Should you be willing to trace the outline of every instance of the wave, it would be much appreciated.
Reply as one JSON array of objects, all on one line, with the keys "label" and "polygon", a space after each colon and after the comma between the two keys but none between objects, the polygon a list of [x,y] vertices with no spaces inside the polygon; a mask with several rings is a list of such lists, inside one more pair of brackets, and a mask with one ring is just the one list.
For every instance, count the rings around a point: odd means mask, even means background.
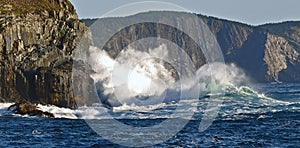
[{"label": "wave", "polygon": [[295,102],[291,102],[278,100],[274,98],[269,97],[262,93],[259,93],[250,87],[246,86],[242,86],[238,87],[231,85],[230,85],[226,87],[226,91],[225,96],[234,98],[249,98],[253,99],[260,100],[260,102],[266,102],[276,104],[282,104],[287,105],[292,104]]},{"label": "wave", "polygon": [[[141,106],[133,104],[125,104],[121,106],[111,108],[111,109],[106,108],[99,104],[95,104],[91,106],[82,106],[75,110],[66,108],[62,108],[50,105],[37,105],[38,108],[43,111],[53,113],[55,118],[78,119],[152,119],[171,118],[180,116],[184,118],[185,113],[194,112],[200,116],[205,110],[205,106],[210,99],[223,99],[223,103],[219,105],[222,107],[219,115],[225,119],[230,116],[234,116],[236,117],[241,114],[260,114],[268,112],[274,112],[278,111],[296,109],[300,107],[294,107],[292,102],[287,102],[281,101],[268,97],[263,94],[259,93],[251,88],[247,86],[242,86],[238,87],[231,85],[229,85],[224,88],[225,93],[217,93],[206,94],[207,98],[201,98],[197,100],[183,100],[176,102],[163,103],[152,105]],[[18,116],[7,110],[8,107],[14,103],[0,103],[0,116]],[[181,106],[181,110],[174,111],[179,106]],[[281,108],[275,108],[279,106]],[[281,107],[284,106],[285,108]]]},{"label": "wave", "polygon": [[[248,81],[246,75],[237,67],[233,64],[213,63],[203,65],[197,71],[193,71],[194,75],[190,75],[192,68],[182,72],[187,76],[180,79],[180,74],[173,72],[177,69],[167,63],[151,57],[157,55],[162,55],[162,59],[168,59],[167,55],[169,55],[166,45],[163,44],[156,48],[151,49],[147,52],[137,51],[131,47],[125,51],[122,52],[120,57],[116,59],[111,58],[106,51],[92,47],[90,49],[92,54],[89,62],[96,73],[91,75],[95,82],[98,94],[102,102],[106,101],[110,103],[111,109],[106,108],[99,104],[95,104],[91,106],[82,106],[75,110],[48,105],[39,105],[37,106],[41,111],[53,113],[56,118],[79,119],[110,119],[114,118],[121,119],[135,119],[146,118],[150,119],[161,118],[171,118],[179,115],[182,117],[189,112],[193,112],[200,114],[206,110],[206,106],[210,99],[219,99],[224,103],[219,104],[224,108],[220,111],[225,115],[239,113],[258,113],[274,109],[274,106],[287,106],[293,103],[276,100],[266,96],[245,85]],[[15,115],[7,110],[12,103],[2,103],[0,106],[0,115]],[[185,95],[186,98],[178,98],[180,93]],[[175,110],[176,106],[181,106],[181,110]],[[182,62],[175,58],[174,63],[178,63]],[[192,64],[184,62],[184,66]],[[111,96],[118,96],[118,99],[111,97]],[[194,96],[200,96],[199,99]],[[141,60],[142,56],[145,60]],[[183,70],[181,66],[179,70]]]},{"label": "wave", "polygon": [[8,112],[8,108],[12,105],[14,104],[12,103],[0,103],[0,116],[8,115],[12,114],[9,110]]},{"label": "wave", "polygon": [[[43,105],[39,104],[38,103],[37,108],[45,112],[49,112],[54,114],[55,116],[55,118],[63,118],[74,119],[78,119],[76,115],[76,110],[74,110],[66,108],[62,108],[51,105]],[[7,109],[15,103],[0,103],[0,116],[20,116],[22,115],[15,114]],[[28,115],[24,115],[23,117],[28,117]]]}]

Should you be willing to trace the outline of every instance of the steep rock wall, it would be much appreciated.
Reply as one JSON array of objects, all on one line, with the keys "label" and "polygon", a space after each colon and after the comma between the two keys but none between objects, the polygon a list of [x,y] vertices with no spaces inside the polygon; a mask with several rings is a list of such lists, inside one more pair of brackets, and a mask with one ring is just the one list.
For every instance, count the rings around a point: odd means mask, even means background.
[{"label": "steep rock wall", "polygon": [[299,57],[299,53],[289,44],[287,40],[282,37],[270,34],[268,34],[267,40],[265,46],[266,47],[264,60],[268,67],[267,76],[268,79],[272,81],[280,81],[279,78],[279,73],[284,70],[288,69],[288,62],[292,64],[293,64],[298,61]]},{"label": "steep rock wall", "polygon": [[[75,103],[71,87],[71,81],[72,59],[74,55],[74,50],[77,44],[80,40],[84,32],[88,29],[85,24],[79,21],[74,8],[70,2],[66,0],[59,0],[35,1],[25,0],[23,5],[14,1],[7,0],[0,8],[1,12],[0,19],[0,96],[3,100],[13,102],[23,100],[27,100],[36,103],[50,104],[67,107],[75,107]],[[26,3],[31,4],[30,10],[22,9]],[[37,5],[41,4],[43,7],[34,8],[35,4]]]},{"label": "steep rock wall", "polygon": [[[224,56],[225,62],[230,63],[234,63],[245,71],[248,76],[255,82],[300,82],[300,60],[299,56],[300,48],[300,22],[287,22],[275,24],[270,24],[259,26],[252,26],[240,23],[201,15],[196,15],[204,21],[215,36],[220,46]],[[153,25],[148,25],[140,26],[136,25],[129,29],[116,35],[114,40],[108,43],[108,48],[106,50],[113,56],[118,54],[120,48],[124,48],[129,43],[130,40],[134,40],[138,37],[152,36]],[[143,13],[128,17],[102,19],[99,21],[107,21],[98,26],[98,23],[93,24],[97,20],[82,20],[88,25],[92,24],[102,29],[119,26],[116,24],[151,15],[158,16],[162,16],[172,12],[150,12],[148,13]],[[158,30],[158,34],[168,36],[168,39],[182,47],[189,46],[190,43],[183,41],[184,37],[169,33],[169,30]],[[193,56],[193,50],[202,50],[191,45],[190,52],[191,57],[197,57],[192,60],[196,63],[198,69],[205,61],[202,56]],[[195,23],[189,22],[188,26],[195,26],[200,25]],[[149,32],[139,32],[138,29],[147,31]],[[102,35],[97,35],[100,40]],[[185,21],[177,23],[185,24]],[[117,36],[124,37],[119,39]],[[120,41],[126,41],[125,44]],[[179,20],[172,20],[175,22]]]}]

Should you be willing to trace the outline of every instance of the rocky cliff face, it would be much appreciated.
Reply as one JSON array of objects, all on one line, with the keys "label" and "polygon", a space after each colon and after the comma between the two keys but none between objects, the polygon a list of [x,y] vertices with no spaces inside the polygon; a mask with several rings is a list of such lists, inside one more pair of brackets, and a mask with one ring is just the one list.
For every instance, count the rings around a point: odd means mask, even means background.
[{"label": "rocky cliff face", "polygon": [[[261,26],[252,26],[236,22],[198,15],[209,28],[215,36],[222,50],[226,63],[234,63],[245,71],[247,75],[251,77],[253,81],[260,82],[300,82],[300,60],[299,56],[300,48],[300,22],[288,22],[277,24],[269,24]],[[136,37],[151,36],[150,32],[141,32],[138,30],[153,30],[153,26],[149,25],[144,25],[142,29],[137,25],[123,31],[127,33],[120,33],[114,36],[114,39],[107,50],[112,56],[117,54],[119,50],[114,50],[128,45],[121,42],[127,39],[134,40],[135,38],[130,39],[127,37]],[[145,13],[123,18],[113,18],[100,20],[109,22],[111,24],[115,24],[125,22],[137,18],[146,17],[150,14]],[[183,48],[186,44],[180,40],[175,39],[184,38],[176,34],[169,34],[170,30],[164,30],[166,31],[161,31],[159,36],[166,34],[169,40],[177,44]],[[198,63],[197,68],[206,61],[200,58],[204,56],[196,56],[197,60],[193,63]],[[156,16],[158,15],[163,16],[165,12],[149,12]],[[91,25],[96,20],[83,20],[87,25]],[[188,22],[190,26],[197,26],[198,24]],[[112,26],[108,26],[102,25],[100,28],[104,29]]]},{"label": "rocky cliff face", "polygon": [[[262,26],[252,27],[253,30],[240,48],[235,48],[233,53],[225,55],[226,61],[235,63],[246,71],[249,76],[254,80],[258,82],[300,82],[299,67],[300,61],[299,54],[300,48],[298,39],[300,34],[297,33],[297,26],[300,22],[291,24],[288,22],[281,24],[275,24]],[[282,26],[278,28],[277,26]]]},{"label": "rocky cliff face", "polygon": [[[12,102],[21,101],[29,101],[33,103],[52,104],[71,108],[76,106],[74,97],[74,93],[84,91],[84,85],[93,84],[93,80],[89,76],[90,68],[79,61],[73,61],[75,47],[88,29],[85,24],[79,21],[75,11],[71,3],[66,0],[46,0],[42,3],[38,0],[25,0],[21,1],[9,0],[4,0],[0,5],[0,101],[8,101]],[[258,82],[271,82],[275,81],[290,82],[300,82],[300,62],[299,58],[300,46],[300,22],[290,22],[279,24],[273,24],[255,27],[243,24],[199,15],[208,26],[216,37],[222,49],[226,62],[230,63],[234,63],[246,71],[248,75]],[[143,24],[140,23],[124,28],[109,41],[106,44],[105,48],[113,58],[115,57],[121,49],[129,44],[134,40],[146,37],[153,37],[160,36],[173,42],[186,49],[196,66],[199,67],[204,64],[206,60],[203,55],[197,51],[200,50],[192,40],[185,34],[171,27],[165,28],[166,26],[151,23]],[[71,74],[74,64],[83,68],[77,72],[79,77],[74,77],[75,81],[83,78],[87,80],[86,84],[80,84],[75,87],[73,92]],[[106,25],[97,27],[103,29],[110,27],[116,27],[118,23],[126,22],[128,18],[113,18],[109,19],[103,19]],[[89,26],[95,20],[84,20]],[[139,17],[144,17],[147,13],[134,16],[130,18]],[[198,26],[198,23],[186,24],[186,26]],[[184,18],[177,20],[179,25],[184,22]],[[87,36],[85,42],[92,42]],[[89,97],[92,94],[87,94],[81,98]],[[173,21],[166,17],[164,21]],[[96,35],[101,39],[101,34]],[[82,103],[87,103],[83,98]],[[154,13],[163,13],[161,12],[151,12]]]},{"label": "rocky cliff face", "polygon": [[234,49],[238,49],[241,48],[244,43],[248,38],[251,33],[252,33],[254,29],[250,26],[248,25],[230,21],[218,19],[210,17],[206,17],[199,15],[198,15],[208,26],[214,34],[218,41],[224,54],[227,55],[232,53]]},{"label": "rocky cliff face", "polygon": [[266,47],[265,52],[264,60],[267,65],[268,68],[267,75],[269,79],[274,79],[275,81],[279,81],[279,73],[284,70],[288,68],[288,63],[294,64],[297,62],[299,54],[289,43],[287,40],[282,37],[281,37],[274,35],[268,34],[267,36],[267,40],[265,46]]},{"label": "rocky cliff face", "polygon": [[79,21],[74,8],[70,2],[66,0],[47,0],[43,1],[35,0],[25,0],[21,1],[9,0],[3,0],[0,5],[0,93],[0,98],[6,101],[16,101],[27,100],[36,103],[53,104],[59,106],[74,107],[75,105],[72,89],[70,89],[71,83],[71,75],[73,51],[80,40],[84,32],[88,29],[83,23]]}]

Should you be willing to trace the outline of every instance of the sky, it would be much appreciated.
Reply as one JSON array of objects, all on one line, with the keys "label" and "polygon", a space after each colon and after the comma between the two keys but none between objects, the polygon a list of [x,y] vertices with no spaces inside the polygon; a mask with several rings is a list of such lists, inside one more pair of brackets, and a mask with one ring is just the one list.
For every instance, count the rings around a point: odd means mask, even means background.
[{"label": "sky", "polygon": [[[156,0],[151,1],[157,1],[158,5],[149,5],[149,2],[139,6],[140,8],[135,7],[131,7],[124,13],[126,11],[120,11],[117,13],[109,13],[113,16],[121,16],[133,14],[139,12],[138,10],[160,10],[164,8],[173,8],[174,4],[180,7],[184,7],[187,11],[220,18],[227,19],[240,22],[245,23],[252,25],[258,25],[268,23],[273,23],[285,21],[300,21],[300,0],[244,0],[162,0],[158,1]],[[139,2],[140,5],[144,1],[138,0],[70,0],[75,7],[80,18],[99,18],[117,8],[126,5]]]}]

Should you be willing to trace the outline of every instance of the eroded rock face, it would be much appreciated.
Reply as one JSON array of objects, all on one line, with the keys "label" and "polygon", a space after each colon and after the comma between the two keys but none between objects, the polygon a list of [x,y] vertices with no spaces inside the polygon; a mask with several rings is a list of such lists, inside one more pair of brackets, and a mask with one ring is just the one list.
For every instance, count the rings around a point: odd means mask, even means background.
[{"label": "eroded rock face", "polygon": [[[29,10],[21,9],[22,5],[18,6],[15,1],[5,0],[6,5],[0,5],[1,14],[0,17],[0,97],[7,101],[14,102],[22,100],[27,100],[34,103],[51,104],[66,107],[75,107],[75,103],[71,87],[71,73],[74,53],[73,51],[83,35],[88,29],[83,23],[79,21],[76,13],[71,3],[67,0],[58,0],[36,1],[26,0],[21,2],[30,3],[34,6],[41,2],[44,8],[40,8]],[[6,9],[10,9],[14,11],[7,12]],[[25,11],[21,14],[19,11]]]},{"label": "eroded rock face", "polygon": [[288,62],[292,64],[293,64],[298,61],[299,54],[288,42],[287,40],[282,37],[281,37],[274,35],[268,34],[267,39],[265,46],[266,46],[264,61],[265,61],[268,67],[267,75],[269,79],[277,81],[279,81],[279,72],[288,68]]},{"label": "eroded rock face", "polygon": [[[196,15],[201,18],[215,36],[222,50],[224,57],[226,63],[234,63],[245,71],[248,76],[255,82],[300,82],[300,60],[299,56],[300,50],[300,22],[287,22],[275,24],[268,24],[260,26],[252,26],[240,23],[216,18]],[[107,52],[113,57],[119,53],[121,49],[125,47],[130,41],[145,37],[158,35],[162,36],[166,35],[166,38],[184,49],[188,45],[193,45],[188,41],[186,37],[170,33],[171,31],[166,29],[162,29],[151,24],[143,25],[136,24],[130,27],[124,28],[114,36],[114,40],[107,43]],[[162,17],[156,21],[168,20],[168,17],[164,18],[163,15],[171,12],[150,12],[148,13],[143,13],[127,17],[117,18],[101,19],[99,24],[94,20],[82,20],[88,25],[94,24],[99,28],[108,30],[112,27],[116,27],[123,22],[150,16],[148,15],[158,16]],[[187,50],[190,57],[196,57],[193,60],[197,68],[204,64],[205,60],[203,56],[198,56],[194,50],[202,50],[197,47],[191,46],[192,47]],[[192,28],[200,25],[195,22],[188,21],[186,26]],[[95,34],[100,39],[101,39],[101,35]]]},{"label": "eroded rock face", "polygon": [[249,35],[254,32],[253,31],[254,29],[250,26],[248,25],[230,21],[212,18],[210,17],[198,16],[201,17],[211,30],[214,35],[215,35],[224,54],[227,55],[231,54],[236,49],[242,48],[244,42],[248,40]]},{"label": "eroded rock face", "polygon": [[[209,28],[216,38],[220,46],[224,56],[225,62],[229,63],[233,63],[245,71],[248,76],[255,82],[300,82],[300,60],[299,56],[300,48],[300,22],[287,22],[275,24],[268,24],[260,26],[252,26],[236,22],[198,15]],[[119,53],[121,49],[128,45],[131,41],[139,39],[144,37],[167,36],[166,38],[183,48],[188,47],[192,47],[187,50],[189,54],[196,66],[198,68],[204,64],[205,60],[203,56],[195,55],[195,50],[202,50],[187,41],[184,36],[180,36],[180,33],[175,34],[169,33],[173,31],[162,28],[156,27],[160,25],[142,24],[136,24],[126,28],[119,28],[121,31],[114,35],[113,40],[107,43],[107,47],[105,50],[113,57]],[[99,28],[108,30],[112,27],[116,27],[123,22],[139,18],[148,17],[149,15],[158,16],[162,16],[158,22],[166,20],[176,22],[175,24],[185,24],[189,18],[186,17],[182,19],[172,20],[168,17],[164,18],[164,13],[167,14],[172,12],[151,12],[147,13],[142,13],[128,17],[104,19],[98,20],[107,22],[97,24],[96,20],[82,20],[88,25],[94,24]],[[192,28],[200,25],[195,22],[188,22],[187,28]],[[101,35],[96,34],[96,37],[100,36],[99,39],[101,39]],[[177,14],[173,12],[175,16]]]}]

